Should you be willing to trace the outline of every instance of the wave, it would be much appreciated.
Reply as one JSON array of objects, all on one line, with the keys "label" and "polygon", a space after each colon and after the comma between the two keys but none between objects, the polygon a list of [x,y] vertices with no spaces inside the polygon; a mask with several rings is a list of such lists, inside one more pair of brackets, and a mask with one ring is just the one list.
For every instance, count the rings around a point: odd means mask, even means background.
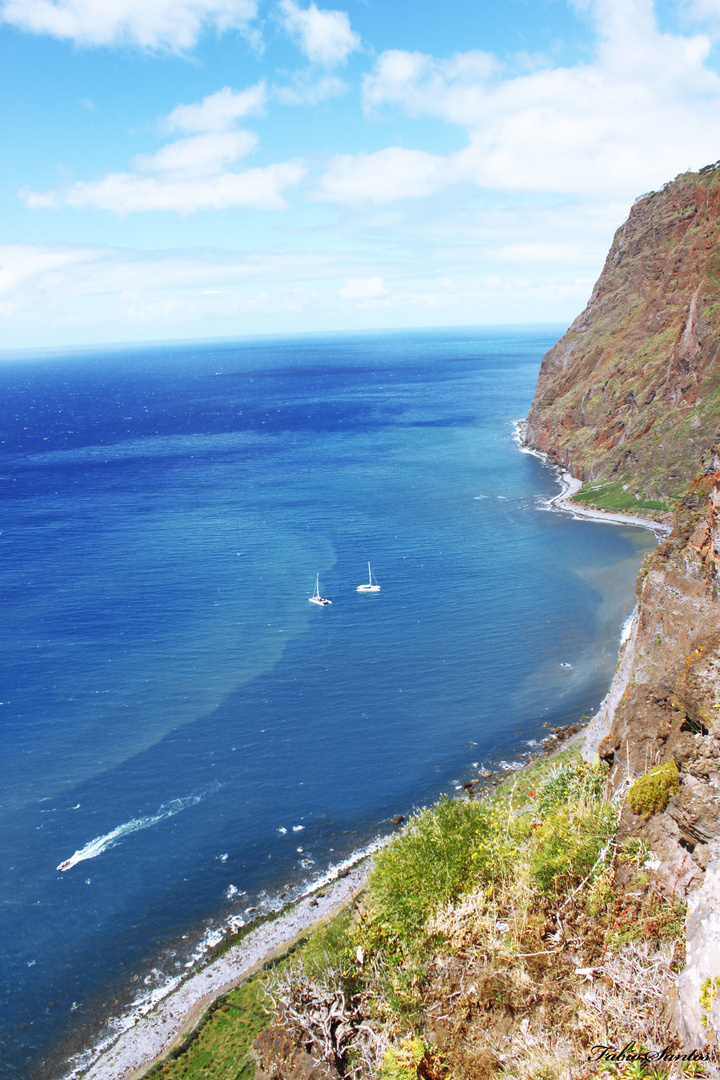
[{"label": "wave", "polygon": [[95,858],[116,845],[125,837],[131,834],[153,826],[200,802],[216,788],[212,788],[195,795],[174,799],[160,807],[155,814],[139,818],[135,818],[118,826],[111,831],[90,841],[81,849],[57,866],[58,871],[64,872],[69,870],[80,862]]},{"label": "wave", "polygon": [[637,613],[637,605],[629,617],[624,622],[622,626],[620,638],[620,646],[622,647],[629,639],[632,633],[634,620]]}]

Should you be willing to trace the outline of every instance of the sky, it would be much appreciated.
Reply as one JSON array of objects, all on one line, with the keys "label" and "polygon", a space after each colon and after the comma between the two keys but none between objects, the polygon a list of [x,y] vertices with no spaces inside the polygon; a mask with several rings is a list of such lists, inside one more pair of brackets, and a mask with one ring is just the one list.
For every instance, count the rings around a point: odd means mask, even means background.
[{"label": "sky", "polygon": [[0,349],[431,326],[570,322],[584,308],[613,236],[636,197],[720,158],[720,0],[342,0],[339,6],[304,0],[0,0]]}]

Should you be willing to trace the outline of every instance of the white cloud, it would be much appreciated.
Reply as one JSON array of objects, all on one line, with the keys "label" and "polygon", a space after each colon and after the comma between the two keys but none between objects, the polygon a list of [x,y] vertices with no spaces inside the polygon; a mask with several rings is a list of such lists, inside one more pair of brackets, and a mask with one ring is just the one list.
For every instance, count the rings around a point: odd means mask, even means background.
[{"label": "white cloud", "polygon": [[21,189],[20,197],[30,209],[52,208],[65,205],[75,209],[105,209],[121,215],[146,211],[173,211],[184,215],[203,210],[217,211],[240,207],[264,210],[283,210],[287,205],[282,195],[285,189],[298,183],[304,175],[304,169],[298,163],[284,162],[236,173],[226,172],[211,176],[178,177],[172,174],[157,179],[124,173],[111,174],[99,181],[75,183],[65,188],[46,192],[35,192],[29,189]]},{"label": "white cloud", "polygon": [[164,338],[196,337],[392,326],[530,322],[570,319],[584,306],[614,229],[626,211],[622,205],[587,206],[568,201],[530,206],[507,200],[502,207],[448,212],[439,207],[426,216],[410,213],[355,215],[341,225],[340,242],[333,248],[329,241],[338,238],[337,226],[323,234],[312,228],[297,252],[252,252],[210,248],[158,251],[63,245],[0,245],[0,319],[3,347]]},{"label": "white cloud", "polygon": [[163,147],[154,154],[144,154],[136,156],[132,163],[141,171],[160,172],[176,172],[188,174],[213,174],[219,172],[229,164],[246,155],[256,148],[259,138],[252,132],[241,130],[240,131],[205,134],[178,140]]},{"label": "white cloud", "polygon": [[319,9],[313,1],[307,9],[302,8],[293,0],[280,0],[281,23],[290,36],[294,38],[309,61],[313,64],[330,67],[345,63],[349,55],[360,47],[360,37],[352,30],[349,18],[345,12]]},{"label": "white cloud", "polygon": [[685,9],[688,13],[698,21],[709,25],[709,28],[716,38],[720,27],[720,0],[686,0]]},{"label": "white cloud", "polygon": [[94,257],[92,248],[56,248],[22,244],[0,244],[0,295],[9,294],[19,286],[24,287],[29,280],[37,279],[51,272],[66,268],[72,264],[82,262]]},{"label": "white cloud", "polygon": [[374,202],[381,203],[406,198],[416,198],[428,195],[443,185],[445,179],[443,174],[447,164],[445,158],[422,151],[408,150],[398,147],[391,147],[372,154],[339,155],[332,160],[328,169],[320,178],[316,197],[325,200],[352,203]]},{"label": "white cloud", "polygon": [[168,143],[155,152],[136,155],[132,164],[141,173],[156,173],[155,178],[126,172],[113,173],[97,181],[81,181],[44,192],[24,188],[18,193],[24,204],[33,210],[66,206],[79,210],[90,208],[108,210],[121,215],[147,211],[170,211],[185,215],[199,211],[216,211],[242,207],[263,210],[284,210],[287,206],[282,193],[302,180],[306,169],[298,162],[288,161],[242,171],[228,171],[229,167],[258,146],[258,135],[248,130],[228,130],[239,117],[262,108],[266,93],[264,83],[259,83],[245,91],[235,94],[227,87],[197,104],[179,106],[166,118],[165,126],[174,129],[204,132]]},{"label": "white cloud", "polygon": [[32,33],[48,35],[87,46],[110,45],[131,45],[150,50],[184,51],[192,48],[205,30],[225,31],[231,29],[245,29],[257,14],[257,0],[0,0],[0,20]]},{"label": "white cloud", "polygon": [[[720,78],[706,66],[711,43],[706,35],[683,36],[658,31],[652,0],[596,0],[590,5],[598,33],[597,53],[592,62],[509,75],[491,56],[473,51],[444,61],[422,54],[394,50],[383,53],[364,82],[363,97],[366,111],[393,105],[411,116],[438,118],[467,130],[468,146],[435,161],[434,171],[426,161],[425,177],[409,183],[400,195],[422,195],[442,183],[470,182],[486,189],[609,195],[627,199],[659,184],[686,167],[698,167],[717,157],[720,144]],[[333,162],[320,187],[324,196],[355,202],[360,181],[369,168],[367,155],[342,160],[342,184],[337,180],[338,164]],[[394,184],[386,183],[386,197],[391,199]],[[398,148],[388,151],[400,162]]]},{"label": "white cloud", "polygon": [[230,87],[225,87],[213,94],[206,96],[201,102],[188,105],[179,105],[170,113],[165,122],[166,128],[171,131],[177,130],[189,133],[222,132],[231,129],[238,119],[249,115],[262,113],[266,98],[266,88],[263,80],[243,91],[233,92]]},{"label": "white cloud", "polygon": [[385,287],[383,277],[379,276],[365,278],[357,277],[346,280],[345,287],[339,291],[339,295],[345,299],[360,301],[372,301],[384,298],[388,295],[388,291]]},{"label": "white cloud", "polygon": [[385,104],[398,105],[412,116],[433,115],[457,124],[468,126],[477,120],[483,105],[487,85],[501,70],[498,62],[491,54],[475,51],[457,55],[448,60],[438,61],[423,53],[388,50],[380,55],[373,73],[363,77],[363,104],[368,111]]},{"label": "white cloud", "polygon": [[313,105],[325,100],[345,94],[349,89],[348,84],[333,75],[325,75],[316,79],[311,72],[304,71],[295,73],[291,84],[284,87],[276,87],[273,92],[274,97],[286,105]]},{"label": "white cloud", "polygon": [[[336,283],[338,275],[335,255],[308,253],[281,255],[212,250],[141,251],[106,247],[0,244],[0,324],[3,334],[3,349],[13,345],[58,345],[66,342],[146,339],[152,337],[209,336],[232,333],[258,332],[264,324],[277,331],[290,312],[299,314],[315,301],[317,294],[310,284],[313,279],[326,278]],[[337,292],[332,301],[337,306]]]}]

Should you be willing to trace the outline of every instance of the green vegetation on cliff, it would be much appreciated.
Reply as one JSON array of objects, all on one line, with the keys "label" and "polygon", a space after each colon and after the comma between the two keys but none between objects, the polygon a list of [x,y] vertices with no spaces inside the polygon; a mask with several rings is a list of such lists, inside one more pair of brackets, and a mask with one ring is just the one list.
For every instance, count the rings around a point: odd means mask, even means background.
[{"label": "green vegetation on cliff", "polygon": [[601,482],[584,485],[582,489],[573,497],[573,501],[604,510],[623,513],[636,514],[645,510],[664,512],[668,511],[669,507],[665,501],[646,499],[639,495],[626,490],[627,486],[618,482],[614,483]]},{"label": "green vegetation on cliff", "polygon": [[670,798],[679,788],[679,775],[676,762],[672,760],[664,764],[656,766],[647,773],[635,780],[628,792],[628,802],[632,812],[647,819],[656,813],[665,809]]},{"label": "green vegetation on cliff", "polygon": [[[369,886],[356,905],[313,933],[289,956],[219,1001],[186,1051],[156,1070],[166,1080],[250,1080],[249,1043],[274,1016],[255,1044],[259,1078],[310,1077],[392,1080],[480,1080],[499,1075],[547,1080],[591,1077],[586,1058],[592,1045],[645,1039],[662,1030],[661,998],[671,982],[681,954],[683,908],[663,893],[645,866],[650,850],[640,841],[619,844],[617,830],[622,801],[605,801],[605,770],[582,763],[572,749],[511,776],[496,794],[486,799],[445,800],[417,814],[377,857]],[[548,1024],[553,1023],[552,1046],[547,1039]]]}]

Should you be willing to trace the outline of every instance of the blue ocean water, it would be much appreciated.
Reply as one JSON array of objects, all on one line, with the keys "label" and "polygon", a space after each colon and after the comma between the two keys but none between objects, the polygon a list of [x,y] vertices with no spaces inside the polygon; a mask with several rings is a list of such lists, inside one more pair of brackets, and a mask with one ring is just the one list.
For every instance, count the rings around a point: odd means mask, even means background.
[{"label": "blue ocean water", "polygon": [[[182,970],[208,928],[290,895],[390,827],[388,820],[475,776],[481,764],[516,759],[553,726],[596,708],[612,676],[621,625],[632,609],[634,575],[653,538],[644,530],[582,522],[544,508],[558,487],[551,471],[514,444],[512,422],[528,410],[541,357],[560,332],[548,327],[429,331],[120,350],[6,360],[0,364],[2,669],[0,673],[2,884],[1,1077],[46,1078],[62,1075],[69,1057],[133,1000]],[[382,590],[358,595],[370,560]],[[331,607],[309,605],[317,574]]]}]

